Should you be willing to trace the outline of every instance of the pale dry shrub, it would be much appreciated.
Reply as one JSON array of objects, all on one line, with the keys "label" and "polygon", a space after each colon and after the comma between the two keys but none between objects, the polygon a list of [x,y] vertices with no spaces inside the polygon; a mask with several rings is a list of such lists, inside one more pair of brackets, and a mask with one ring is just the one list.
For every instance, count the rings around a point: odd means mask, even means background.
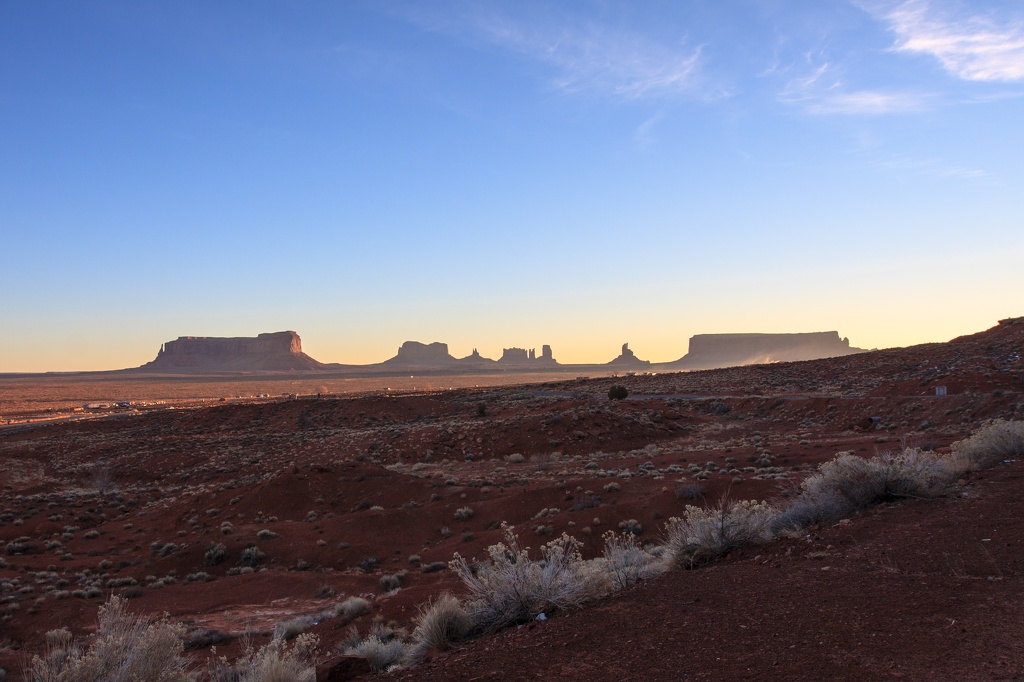
[{"label": "pale dry shrub", "polygon": [[968,438],[960,441],[954,442],[951,446],[953,461],[964,471],[975,471],[993,466],[1004,460],[1024,456],[1024,422],[999,420],[995,420],[984,425]]},{"label": "pale dry shrub", "polygon": [[881,502],[906,498],[929,498],[938,495],[965,473],[990,467],[1004,460],[1024,455],[1024,423],[996,420],[986,424],[968,438],[951,444],[951,455],[944,456],[910,447],[896,454],[886,454],[866,460],[846,452],[821,465],[817,472],[802,482],[800,494],[789,507],[780,514],[775,524],[777,529],[799,529],[818,522],[834,522],[864,508]]},{"label": "pale dry shrub", "polygon": [[47,649],[43,656],[34,656],[29,667],[25,672],[24,678],[33,682],[56,682],[60,680],[71,680],[70,673],[74,663],[81,658],[82,651],[66,627],[46,632]]},{"label": "pale dry shrub", "polygon": [[183,647],[184,626],[163,620],[153,623],[143,616],[129,614],[126,610],[127,601],[116,596],[99,608],[98,627],[94,640],[84,652],[74,641],[67,630],[59,630],[47,635],[48,649],[44,657],[34,656],[24,677],[33,682],[81,682],[102,680],[106,682],[183,682],[194,679],[186,670],[189,660],[182,655]]},{"label": "pale dry shrub", "polygon": [[384,639],[371,633],[364,639],[344,650],[343,655],[354,656],[366,659],[372,669],[378,671],[385,671],[411,663],[412,646],[407,642],[399,638]]},{"label": "pale dry shrub", "polygon": [[250,642],[246,642],[242,656],[230,666],[223,657],[211,664],[209,674],[211,679],[238,682],[315,682],[315,663],[318,652],[319,639],[315,636],[307,633],[296,637],[294,643],[290,646],[283,640],[276,637],[258,650],[254,650]]},{"label": "pale dry shrub", "polygon": [[638,535],[643,532],[642,524],[636,519],[622,520],[618,525],[621,531],[627,534]]},{"label": "pale dry shrub", "polygon": [[541,613],[578,606],[590,597],[582,573],[584,564],[579,551],[579,542],[566,534],[541,546],[539,560],[530,559],[528,548],[521,547],[512,527],[502,524],[505,542],[487,547],[489,560],[474,565],[456,553],[449,566],[469,589],[470,597],[466,607],[473,617],[476,628],[483,631],[493,631],[512,624],[531,620]]},{"label": "pale dry shrub", "polygon": [[446,591],[440,597],[421,608],[413,635],[414,650],[413,657],[418,660],[428,651],[435,648],[442,650],[450,649],[452,645],[468,638],[474,626],[473,619],[459,599]]},{"label": "pale dry shrub", "polygon": [[404,585],[407,575],[407,571],[400,571],[394,574],[383,574],[379,580],[380,589],[386,592],[391,592],[399,589]]},{"label": "pale dry shrub", "polygon": [[367,613],[371,610],[371,604],[367,599],[355,596],[351,596],[335,606],[335,612],[337,616],[340,616],[347,621]]},{"label": "pale dry shrub", "polygon": [[226,559],[227,553],[227,547],[222,543],[213,543],[208,548],[205,554],[205,562],[209,565],[216,565],[221,563]]},{"label": "pale dry shrub", "polygon": [[611,581],[616,589],[622,589],[644,579],[652,577],[658,573],[657,558],[643,548],[634,534],[626,532],[618,534],[613,531],[609,531],[604,534],[604,545],[603,554]]},{"label": "pale dry shrub", "polygon": [[240,555],[239,562],[240,565],[248,567],[253,567],[263,562],[266,557],[265,553],[256,546],[251,546],[243,549]]},{"label": "pale dry shrub", "polygon": [[671,562],[682,568],[693,568],[714,560],[737,548],[770,540],[773,536],[772,525],[776,512],[769,504],[753,500],[733,501],[722,499],[715,507],[703,508],[687,505],[682,518],[671,517],[666,525],[667,537],[667,554]]},{"label": "pale dry shrub", "polygon": [[474,510],[470,507],[462,507],[456,510],[454,514],[454,518],[459,521],[467,521],[474,516]]},{"label": "pale dry shrub", "polygon": [[305,632],[316,623],[315,618],[310,616],[302,616],[278,622],[275,626],[273,638],[287,642],[294,639]]},{"label": "pale dry shrub", "polygon": [[857,511],[882,502],[908,498],[930,498],[939,494],[963,473],[955,458],[913,448],[909,448],[895,454],[889,453],[867,459],[848,453],[841,453],[831,460],[820,465],[817,471],[802,482],[800,495],[775,520],[775,529],[799,529],[815,523],[831,523],[851,515]]}]

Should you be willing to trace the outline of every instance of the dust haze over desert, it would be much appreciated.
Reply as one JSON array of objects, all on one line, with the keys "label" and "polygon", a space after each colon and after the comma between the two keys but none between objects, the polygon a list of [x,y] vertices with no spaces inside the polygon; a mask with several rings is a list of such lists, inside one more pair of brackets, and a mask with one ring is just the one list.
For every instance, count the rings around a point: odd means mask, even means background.
[{"label": "dust haze over desert", "polygon": [[9,3],[0,6],[0,321],[0,680],[689,679],[1016,679],[1024,674],[1020,600],[1024,538],[1020,461],[1024,455],[1023,193],[1024,9],[1009,0],[841,0],[830,3],[435,2],[166,3],[102,0],[68,5]]}]

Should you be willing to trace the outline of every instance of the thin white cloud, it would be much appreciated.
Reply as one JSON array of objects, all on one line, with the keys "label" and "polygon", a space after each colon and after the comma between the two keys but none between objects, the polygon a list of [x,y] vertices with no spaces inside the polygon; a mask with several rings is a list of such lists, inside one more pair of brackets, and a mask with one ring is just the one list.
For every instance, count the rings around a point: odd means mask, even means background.
[{"label": "thin white cloud", "polygon": [[890,169],[908,171],[946,178],[985,178],[990,175],[985,171],[975,168],[947,163],[938,159],[916,159],[902,155],[892,155],[877,161],[877,165]]},{"label": "thin white cloud", "polygon": [[872,12],[885,20],[897,38],[895,49],[899,51],[929,55],[937,59],[948,72],[963,80],[995,82],[1014,82],[1024,80],[1024,16],[1001,20],[989,15],[956,13],[951,6],[941,6],[929,0],[906,0],[893,7],[880,10],[876,8]]},{"label": "thin white cloud", "polygon": [[633,140],[637,148],[644,151],[650,148],[655,142],[654,130],[655,126],[659,123],[663,116],[662,112],[658,112],[638,125],[634,132]]},{"label": "thin white cloud", "polygon": [[890,92],[877,90],[860,90],[848,92],[833,92],[825,93],[807,103],[807,109],[810,113],[819,114],[879,115],[887,114],[910,113],[925,110],[927,103],[927,97],[916,93],[894,91]]},{"label": "thin white cloud", "polygon": [[527,20],[486,11],[477,6],[473,11],[448,16],[441,20],[434,16],[424,22],[422,15],[413,19],[432,30],[460,34],[521,55],[533,61],[549,65],[556,72],[551,81],[554,87],[567,92],[588,92],[628,100],[670,97],[692,92],[700,81],[701,47],[689,45],[680,40],[678,44],[657,43],[649,36],[598,23],[582,23],[572,18],[531,17]]},{"label": "thin white cloud", "polygon": [[850,90],[846,88],[835,67],[826,62],[812,68],[809,74],[791,79],[779,95],[781,101],[800,106],[810,114],[881,115],[918,112],[927,108],[932,97],[927,94],[909,91],[870,89]]}]

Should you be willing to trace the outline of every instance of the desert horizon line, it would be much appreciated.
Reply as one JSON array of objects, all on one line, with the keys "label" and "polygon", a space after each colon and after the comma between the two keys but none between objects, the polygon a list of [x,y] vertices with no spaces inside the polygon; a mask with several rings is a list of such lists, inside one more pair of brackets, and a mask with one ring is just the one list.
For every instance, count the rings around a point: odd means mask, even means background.
[{"label": "desert horizon line", "polygon": [[[501,356],[495,359],[481,354],[476,347],[466,356],[453,356],[447,342],[406,340],[399,345],[396,354],[381,361],[362,363],[329,362],[314,358],[303,351],[301,336],[294,330],[260,333],[255,336],[235,336],[227,337],[186,335],[161,343],[155,358],[140,365],[115,369],[50,371],[41,373],[134,372],[165,372],[169,373],[317,371],[338,372],[386,372],[419,370],[463,373],[467,372],[571,370],[643,370],[704,369],[723,366],[804,360],[860,353],[865,350],[851,346],[848,338],[840,337],[838,331],[769,333],[761,332],[704,333],[690,336],[685,353],[665,362],[639,358],[625,341],[616,357],[600,362],[568,362],[557,358],[551,344],[534,347],[503,346]],[[2,372],[6,374],[33,374],[37,372]]]}]

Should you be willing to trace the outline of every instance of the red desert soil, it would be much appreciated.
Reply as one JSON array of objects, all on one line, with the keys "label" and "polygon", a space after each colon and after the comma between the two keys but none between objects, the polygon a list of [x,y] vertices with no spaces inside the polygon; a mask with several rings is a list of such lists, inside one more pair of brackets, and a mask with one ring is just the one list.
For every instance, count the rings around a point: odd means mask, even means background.
[{"label": "red desert soil", "polygon": [[804,537],[778,540],[762,548],[737,552],[723,561],[700,570],[669,573],[592,606],[507,631],[439,655],[408,672],[385,677],[389,680],[884,680],[1024,680],[1024,597],[1021,578],[1024,567],[1024,463],[1014,463],[975,478],[953,498],[876,508],[848,522],[810,532]]},{"label": "red desert soil", "polygon": [[[644,540],[657,540],[667,517],[722,496],[783,500],[806,474],[841,450],[869,456],[906,445],[944,449],[991,418],[1024,419],[1024,321],[1017,318],[969,338],[834,359],[685,373],[408,394],[286,399],[0,429],[0,590],[0,662],[16,680],[30,655],[44,650],[44,632],[63,625],[84,636],[94,627],[97,608],[109,595],[127,593],[133,610],[184,621],[194,634],[219,631],[218,654],[237,655],[244,632],[263,644],[278,621],[318,612],[354,594],[373,600],[373,611],[348,623],[337,617],[313,627],[326,654],[333,653],[352,625],[365,632],[376,618],[408,625],[427,598],[462,587],[449,570],[426,573],[418,567],[450,560],[454,552],[476,557],[500,538],[499,522],[508,521],[532,548],[565,531],[582,540],[587,557],[600,553],[602,533],[631,518],[642,523]],[[670,573],[589,607],[472,642],[392,678],[440,680],[477,679],[1019,679],[1022,665],[1022,464],[1010,463],[965,481],[942,499],[879,507],[839,524],[741,552],[697,571]],[[267,556],[254,572],[239,572],[242,550],[254,544]],[[407,570],[404,588],[384,593],[380,577]],[[629,387],[630,399],[609,402],[606,391],[615,381]],[[210,566],[205,552],[213,543],[225,544],[226,561]],[[676,491],[698,482],[704,490],[687,500]],[[469,520],[455,520],[463,506],[475,511]],[[190,650],[201,660],[210,650],[201,646]]]}]

